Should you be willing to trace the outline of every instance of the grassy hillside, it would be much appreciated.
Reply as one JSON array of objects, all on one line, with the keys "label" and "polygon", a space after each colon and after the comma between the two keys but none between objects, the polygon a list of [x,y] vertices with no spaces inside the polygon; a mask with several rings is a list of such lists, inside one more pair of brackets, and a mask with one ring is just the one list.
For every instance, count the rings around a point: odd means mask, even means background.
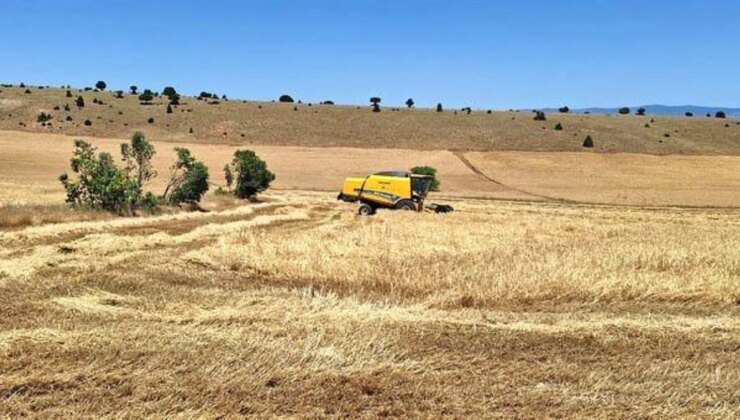
[{"label": "grassy hillside", "polygon": [[[380,113],[372,113],[369,107],[272,103],[266,102],[220,101],[217,105],[185,96],[171,114],[166,114],[167,98],[156,98],[152,105],[140,105],[137,97],[126,93],[123,99],[116,99],[114,92],[102,92],[71,90],[73,97],[66,97],[66,89],[32,88],[4,87],[0,89],[0,129],[58,133],[86,136],[126,138],[135,130],[145,131],[153,140],[230,144],[292,145],[298,146],[472,150],[581,151],[583,139],[589,134],[595,141],[595,151],[661,154],[679,154],[740,155],[740,123],[730,119],[700,118],[577,115],[571,114],[547,114],[547,121],[534,121],[532,113],[474,111],[469,115],[465,112],[401,109],[397,111],[384,107]],[[53,116],[50,127],[37,122],[37,117],[42,111]],[[86,106],[79,110],[74,103],[78,94],[84,98]],[[562,132],[554,129],[559,122],[563,125]],[[102,101],[103,105],[93,103],[95,98]],[[89,119],[93,125],[83,125]]]}]

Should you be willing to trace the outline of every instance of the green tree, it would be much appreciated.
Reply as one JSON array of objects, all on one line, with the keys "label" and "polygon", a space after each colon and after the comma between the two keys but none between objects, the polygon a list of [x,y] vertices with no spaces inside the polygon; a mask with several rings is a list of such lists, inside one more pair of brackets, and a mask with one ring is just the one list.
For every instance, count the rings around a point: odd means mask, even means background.
[{"label": "green tree", "polygon": [[98,208],[122,214],[131,214],[136,207],[138,189],[134,180],[127,176],[126,172],[117,167],[110,153],[101,153],[96,156],[96,149],[90,144],[82,140],[75,140],[75,149],[71,163],[71,169],[78,176],[74,181],[65,173],[58,177],[65,189],[67,197],[66,201],[75,206],[84,206],[92,208]]},{"label": "green tree", "polygon": [[123,161],[126,165],[126,173],[134,179],[137,188],[136,199],[140,199],[143,192],[143,185],[156,176],[156,172],[153,168],[151,161],[155,153],[155,149],[142,132],[135,132],[132,137],[130,143],[125,143],[121,144],[120,149]]},{"label": "green tree", "polygon": [[584,140],[583,145],[584,148],[592,148],[594,147],[594,143],[593,140],[589,134]]},{"label": "green tree", "polygon": [[413,107],[415,103],[413,99],[409,97],[405,103],[408,109]]},{"label": "green tree", "polygon": [[618,110],[619,114],[625,115],[627,115],[631,112],[629,107],[622,107]]},{"label": "green tree", "polygon": [[162,94],[163,95],[171,98],[173,95],[177,94],[177,93],[174,87],[168,86],[163,89]]},{"label": "green tree", "polygon": [[107,85],[104,81],[100,80],[102,81],[98,81],[95,86],[96,86],[96,88],[102,91],[106,89]]},{"label": "green tree", "polygon": [[169,104],[168,104],[166,109],[166,113],[169,114],[171,114],[173,111],[172,106]]},{"label": "green tree", "polygon": [[195,203],[199,202],[204,194],[208,191],[209,187],[208,181],[209,175],[207,167],[201,162],[196,160],[187,148],[175,148],[177,159],[171,168],[171,175],[163,196],[164,201],[171,205],[178,205],[182,203]]},{"label": "green tree", "polygon": [[564,107],[560,107],[559,110],[560,113],[569,113],[570,111],[569,107],[567,106],[562,106]]},{"label": "green tree", "polygon": [[443,112],[443,108],[441,103],[438,103],[436,107],[436,112]]},{"label": "green tree", "polygon": [[83,97],[82,96],[78,96],[76,100],[76,106],[81,109],[82,108],[85,106],[85,102]]},{"label": "green tree", "polygon": [[138,98],[142,103],[149,104],[154,98],[153,92],[149,89],[145,89],[144,91]]},{"label": "green tree", "polygon": [[283,103],[292,103],[294,102],[293,98],[290,95],[284,94],[280,96],[278,100]]},{"label": "green tree", "polygon": [[440,191],[441,182],[439,180],[436,175],[438,171],[434,168],[429,166],[419,166],[411,168],[411,172],[412,174],[433,176],[430,191]]},{"label": "green tree", "polygon": [[136,95],[138,92],[138,87],[134,85],[131,85],[130,88],[129,88],[132,95]]},{"label": "green tree", "polygon": [[723,111],[717,111],[715,115],[715,118],[719,118],[722,119],[726,118],[726,113]]},{"label": "green tree", "polygon": [[645,116],[646,112],[646,109],[642,107],[637,110],[636,115],[641,116]]},{"label": "green tree", "polygon": [[257,156],[253,151],[247,150],[237,150],[234,154],[234,158],[232,162],[233,169],[236,174],[235,196],[242,199],[250,198],[268,188],[271,182],[275,179],[275,175],[267,169],[266,163]]},{"label": "green tree", "polygon": [[563,129],[563,128],[562,124],[558,122],[555,127],[554,129],[557,131],[562,131]]}]

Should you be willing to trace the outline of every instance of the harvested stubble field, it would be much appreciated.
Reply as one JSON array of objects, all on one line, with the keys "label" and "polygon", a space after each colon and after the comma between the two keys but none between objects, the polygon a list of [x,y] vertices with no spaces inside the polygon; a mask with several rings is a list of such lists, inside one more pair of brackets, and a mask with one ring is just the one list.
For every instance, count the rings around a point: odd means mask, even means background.
[{"label": "harvested stubble field", "polygon": [[740,260],[740,213],[729,209],[647,209],[583,205],[472,200],[451,201],[460,211],[447,215],[382,212],[374,218],[357,218],[352,205],[338,204],[326,193],[281,192],[264,195],[262,204],[226,205],[207,213],[182,213],[140,218],[45,224],[0,233],[0,412],[8,416],[212,416],[244,414],[302,416],[481,416],[675,417],[691,416],[736,417],[740,415]]}]

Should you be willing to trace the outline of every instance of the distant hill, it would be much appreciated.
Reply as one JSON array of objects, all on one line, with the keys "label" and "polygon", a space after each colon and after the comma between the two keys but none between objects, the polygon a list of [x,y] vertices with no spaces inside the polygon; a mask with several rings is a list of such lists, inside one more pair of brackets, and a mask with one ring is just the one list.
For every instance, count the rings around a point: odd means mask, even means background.
[{"label": "distant hill", "polygon": [[[631,106],[630,109],[633,114],[640,108],[645,108],[647,115],[662,116],[684,116],[686,112],[690,112],[696,117],[705,117],[708,113],[713,117],[718,111],[722,111],[726,113],[727,117],[740,119],[740,108],[700,106],[691,105],[673,106],[655,104],[649,105]],[[619,107],[612,108],[592,107],[591,108],[571,109],[573,113],[582,113],[612,115],[618,114]],[[550,108],[543,110],[546,112],[559,112],[554,108]]]},{"label": "distant hill", "polygon": [[[680,108],[678,116],[660,116],[648,107],[648,116],[597,114],[547,112],[545,121],[536,121],[533,113],[524,111],[492,112],[478,110],[464,111],[445,108],[442,113],[431,109],[395,108],[381,105],[380,112],[373,112],[370,106],[246,101],[182,96],[178,104],[168,108],[168,99],[160,94],[143,104],[136,95],[126,92],[103,91],[57,88],[0,85],[0,130],[73,135],[81,137],[128,138],[134,131],[143,131],[152,140],[161,141],[239,145],[282,145],[316,147],[355,147],[371,149],[390,148],[424,150],[489,151],[505,150],[548,151],[624,152],[649,154],[740,155],[740,121],[700,117],[710,108],[692,108],[696,118],[681,116],[686,107]],[[594,147],[586,149],[582,146],[587,135],[593,139]],[[77,107],[77,96],[84,98],[84,107]]]}]

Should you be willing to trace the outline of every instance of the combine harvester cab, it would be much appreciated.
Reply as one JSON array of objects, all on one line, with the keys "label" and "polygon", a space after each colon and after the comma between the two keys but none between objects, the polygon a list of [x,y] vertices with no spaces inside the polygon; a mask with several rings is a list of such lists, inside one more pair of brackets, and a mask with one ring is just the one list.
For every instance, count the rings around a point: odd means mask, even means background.
[{"label": "combine harvester cab", "polygon": [[[342,190],[336,198],[348,202],[360,202],[359,214],[365,216],[374,214],[378,208],[382,208],[402,210],[413,210],[419,212],[424,210],[424,201],[431,187],[433,177],[425,175],[417,175],[402,171],[387,171],[374,174],[364,177],[350,177],[345,179]],[[451,207],[445,206],[450,209],[446,211],[451,211]]]}]

